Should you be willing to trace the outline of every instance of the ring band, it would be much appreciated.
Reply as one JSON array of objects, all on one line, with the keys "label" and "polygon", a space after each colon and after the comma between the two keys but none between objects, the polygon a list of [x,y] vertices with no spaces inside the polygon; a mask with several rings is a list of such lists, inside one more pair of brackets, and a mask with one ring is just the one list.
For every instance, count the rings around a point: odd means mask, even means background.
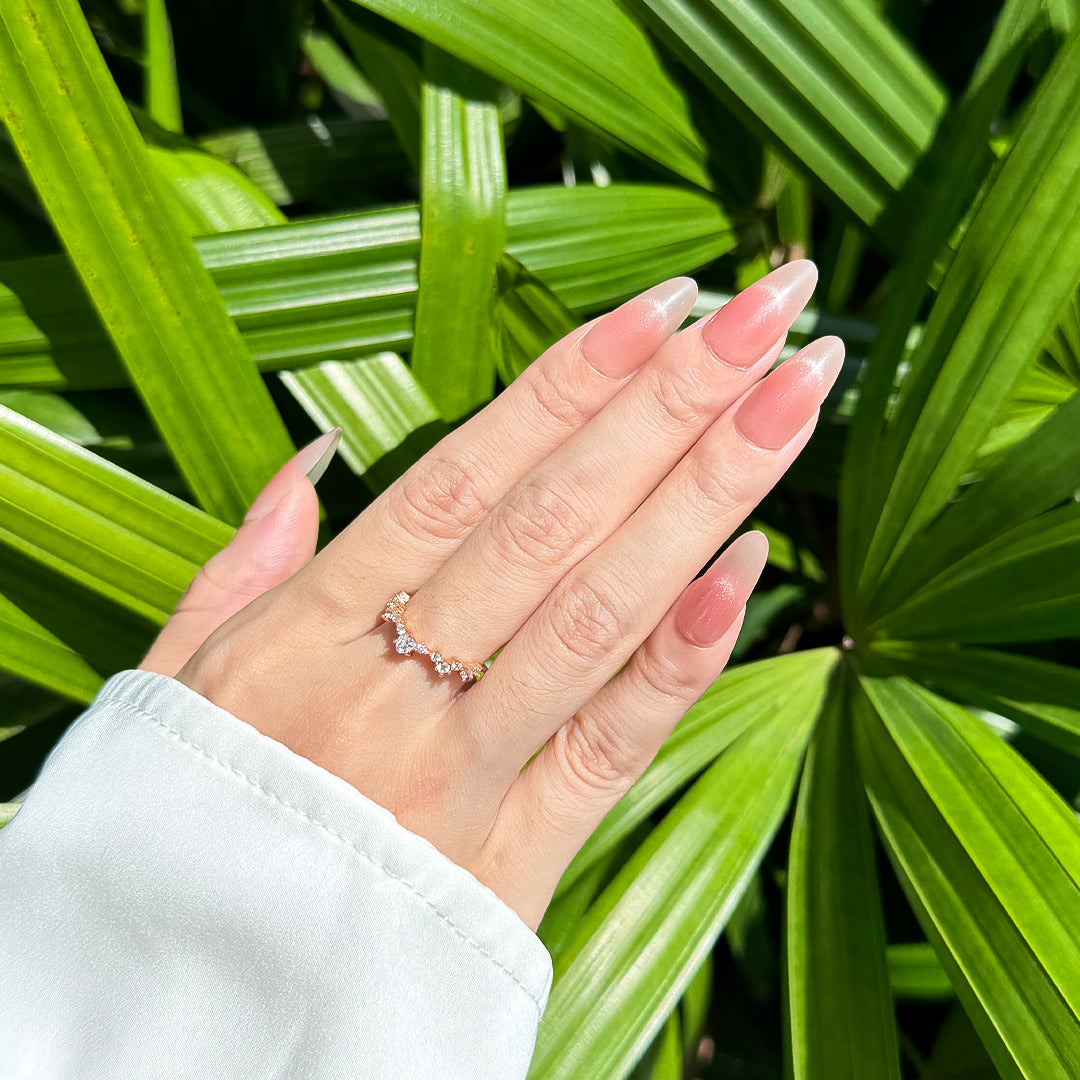
[{"label": "ring band", "polygon": [[410,599],[410,595],[403,591],[398,593],[387,602],[381,618],[395,624],[397,631],[395,650],[402,655],[416,654],[429,656],[433,663],[436,671],[442,677],[454,672],[458,673],[464,683],[479,680],[484,674],[486,670],[484,663],[462,661],[452,657],[445,657],[425,644],[415,639],[407,629],[404,619],[405,609]]}]

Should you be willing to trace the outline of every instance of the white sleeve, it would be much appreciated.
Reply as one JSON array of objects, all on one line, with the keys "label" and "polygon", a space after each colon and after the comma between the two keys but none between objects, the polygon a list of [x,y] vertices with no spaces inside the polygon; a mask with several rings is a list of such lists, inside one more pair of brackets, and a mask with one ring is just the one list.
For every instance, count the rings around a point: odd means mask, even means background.
[{"label": "white sleeve", "polygon": [[528,926],[488,888],[347,783],[292,752],[170,677],[130,669],[112,676],[55,749],[15,819],[0,832],[0,1064],[3,1077],[204,1080],[343,1078],[511,1080],[525,1076],[553,975],[549,953]]}]

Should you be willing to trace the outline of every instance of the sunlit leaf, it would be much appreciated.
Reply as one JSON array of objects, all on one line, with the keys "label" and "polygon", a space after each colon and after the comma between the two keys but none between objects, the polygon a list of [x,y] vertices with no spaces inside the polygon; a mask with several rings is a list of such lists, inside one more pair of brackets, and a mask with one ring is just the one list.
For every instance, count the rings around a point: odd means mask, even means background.
[{"label": "sunlit leaf", "polygon": [[530,1080],[588,1076],[597,1080],[624,1078],[664,1023],[713,944],[784,817],[815,715],[804,708],[780,708],[768,719],[747,731],[719,757],[636,851],[581,920],[577,932],[558,957],[554,986],[539,1029]]},{"label": "sunlit leaf", "polygon": [[517,0],[493,5],[483,0],[459,0],[450,8],[415,0],[355,0],[524,94],[589,128],[601,132],[702,186],[710,186],[705,164],[706,147],[693,125],[683,91],[671,78],[642,29],[615,0],[594,0],[581,4],[559,3],[556,9],[546,0]]},{"label": "sunlit leaf", "polygon": [[[88,703],[100,687],[103,677],[78,654],[19,608],[6,597],[0,595],[0,668],[31,682],[83,703]],[[11,714],[5,701],[5,725],[11,723]]]},{"label": "sunlit leaf", "polygon": [[930,143],[945,106],[945,92],[920,58],[870,3],[829,0],[760,0],[753,7],[728,0],[635,0],[630,9],[643,12],[648,23],[696,73],[817,177],[859,217],[897,238],[899,219],[887,225],[880,220],[896,194],[910,184],[917,160]]},{"label": "sunlit leaf", "polygon": [[0,13],[0,99],[6,124],[41,199],[123,361],[198,501],[223,519],[238,522],[261,487],[292,450],[288,434],[244,346],[184,231],[173,200],[154,172],[142,142],[75,0],[60,0],[44,8],[25,0],[14,0]]},{"label": "sunlit leaf", "polygon": [[1080,1071],[1080,937],[1075,916],[1080,897],[1080,825],[1075,814],[1016,752],[971,714],[900,676],[862,679],[866,696],[857,702],[856,727],[860,764],[873,807],[895,866],[924,929],[1002,1076],[1065,1080]]},{"label": "sunlit leaf", "polygon": [[401,445],[408,436],[440,418],[438,412],[401,358],[394,353],[383,353],[353,361],[328,362],[309,368],[280,374],[280,379],[323,432],[337,426],[343,430],[338,453],[355,474],[367,477],[374,465]]},{"label": "sunlit leaf", "polygon": [[495,384],[495,348],[491,327],[496,265],[506,243],[505,165],[494,83],[433,46],[425,46],[422,112],[421,195],[421,231],[416,308],[410,367],[446,421],[458,419],[492,397]]},{"label": "sunlit leaf", "polygon": [[884,434],[879,465],[884,499],[859,577],[860,609],[879,613],[873,595],[891,580],[890,570],[913,539],[942,510],[1023,370],[1033,361],[1080,282],[1080,264],[1074,256],[1080,241],[1080,212],[1072,193],[1080,179],[1080,34],[1064,45],[1029,106],[1023,129],[966,234],[941,288],[907,379],[899,412]]},{"label": "sunlit leaf", "polygon": [[747,730],[781,711],[795,724],[802,715],[816,715],[825,690],[826,681],[837,656],[835,649],[817,649],[788,654],[736,667],[724,673],[679,722],[647,770],[614,807],[576,855],[565,872],[556,891],[557,896],[666,800],[675,794]]},{"label": "sunlit leaf", "polygon": [[[354,357],[388,349],[407,351],[412,341],[420,220],[415,206],[406,206],[203,238],[195,245],[261,370],[273,370]],[[539,187],[511,190],[507,197],[508,251],[577,314],[606,307],[663,279],[691,271],[730,249],[735,239],[722,208],[706,196],[669,186],[629,184],[600,188]],[[55,256],[0,263],[0,385],[84,389],[124,385],[125,377],[89,303],[66,262]],[[36,330],[26,311],[47,333]]]},{"label": "sunlit leaf", "polygon": [[793,1076],[797,1080],[899,1080],[901,1073],[885,953],[885,936],[869,812],[855,762],[845,690],[840,680],[833,681],[809,750],[793,826],[786,893],[787,991]]}]

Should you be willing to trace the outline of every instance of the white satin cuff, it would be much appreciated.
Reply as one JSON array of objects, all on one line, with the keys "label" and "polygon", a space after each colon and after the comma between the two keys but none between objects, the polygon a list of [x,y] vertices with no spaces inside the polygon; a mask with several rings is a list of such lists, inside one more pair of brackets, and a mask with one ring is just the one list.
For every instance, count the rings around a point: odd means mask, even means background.
[{"label": "white satin cuff", "polygon": [[182,1080],[340,1077],[502,1080],[525,1077],[552,980],[551,957],[536,935],[488,888],[357,790],[168,677],[130,669],[112,676],[53,752],[15,819],[0,832],[0,964],[7,990],[0,1013],[0,1060],[4,1076]]}]

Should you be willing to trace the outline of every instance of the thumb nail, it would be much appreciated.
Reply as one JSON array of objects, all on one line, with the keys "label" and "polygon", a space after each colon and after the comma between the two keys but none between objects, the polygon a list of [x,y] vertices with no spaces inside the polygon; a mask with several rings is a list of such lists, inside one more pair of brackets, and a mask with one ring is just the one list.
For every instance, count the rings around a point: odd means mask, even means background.
[{"label": "thumb nail", "polygon": [[307,476],[312,484],[316,483],[325,472],[340,442],[341,428],[334,428],[311,442],[300,450],[280,468],[255,499],[244,518],[245,524],[259,519],[275,506],[300,476]]}]

